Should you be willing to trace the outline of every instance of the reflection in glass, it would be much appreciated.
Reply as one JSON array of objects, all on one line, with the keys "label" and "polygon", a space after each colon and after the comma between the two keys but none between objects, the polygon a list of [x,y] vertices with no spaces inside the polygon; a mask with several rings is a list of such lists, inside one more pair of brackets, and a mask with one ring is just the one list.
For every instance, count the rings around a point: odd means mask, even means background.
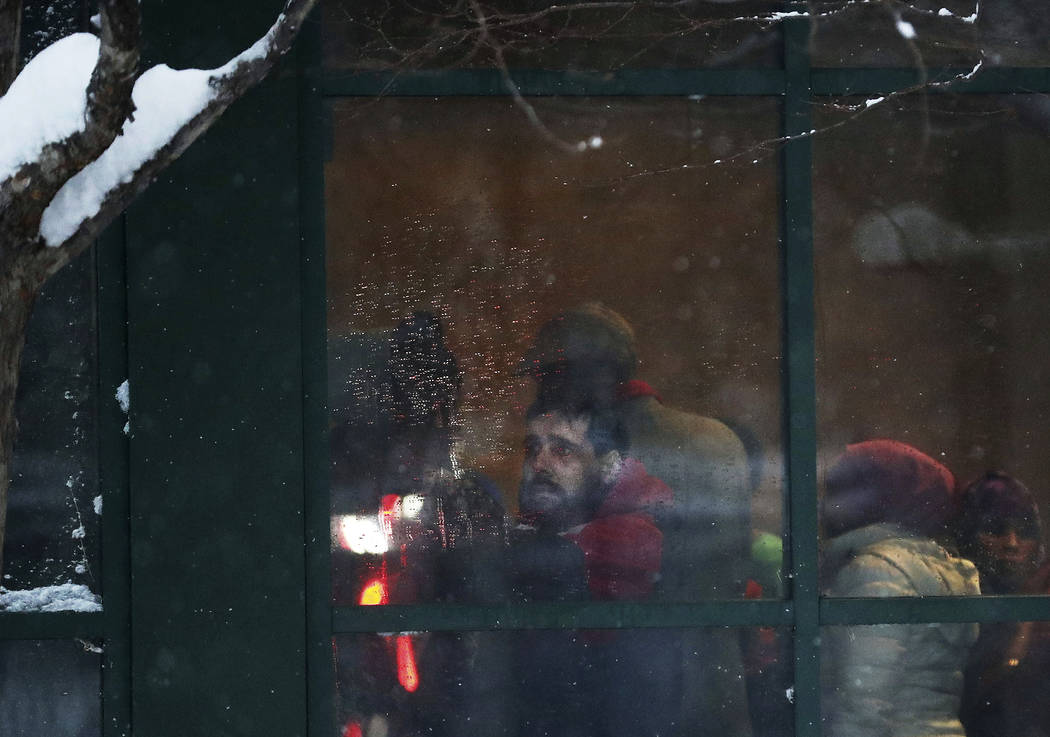
[{"label": "reflection in glass", "polygon": [[400,70],[466,68],[507,68],[594,71],[742,66],[779,66],[781,58],[781,33],[776,18],[783,5],[765,0],[744,0],[731,3],[589,3],[585,5],[502,0],[481,4],[432,2],[327,0],[323,5],[325,58],[328,68]]},{"label": "reflection in glass", "polygon": [[99,536],[101,501],[98,480],[96,428],[97,396],[93,252],[87,252],[52,278],[36,302],[27,333],[16,405],[18,428],[15,444],[5,543],[3,588],[16,590],[73,583],[99,592]]},{"label": "reflection in glass", "polygon": [[[527,414],[537,399],[579,421],[583,487],[588,503],[538,537],[555,561],[587,559],[583,589],[600,598],[656,597],[681,600],[779,595],[781,493],[779,331],[775,160],[763,148],[777,130],[776,107],[769,101],[657,99],[639,100],[535,100],[542,130],[509,101],[475,99],[391,100],[340,103],[333,108],[335,146],[326,169],[329,360],[332,460],[333,591],[336,604],[358,604],[371,580],[387,575],[389,604],[436,600],[493,600],[516,594],[485,560],[509,561],[505,548],[523,550],[521,526],[536,508],[518,506],[528,465]],[[641,586],[595,586],[605,523],[616,528],[618,565],[644,560]],[[592,434],[610,408],[627,444],[608,448]],[[655,535],[622,535],[626,519],[656,528],[662,548],[645,558]],[[526,497],[566,488],[546,466]],[[645,491],[650,476],[670,487],[675,503]],[[585,135],[586,151],[566,152],[556,143]],[[527,598],[571,598],[576,589],[567,579],[564,590]],[[596,521],[565,548],[571,528]]]},{"label": "reflection in glass", "polygon": [[939,0],[935,3],[915,3],[904,5],[843,2],[839,0],[824,0],[811,6],[814,19],[812,43],[813,65],[829,67],[954,67],[966,72],[978,65],[1015,66],[1045,66],[1050,63],[1050,30],[1044,4],[1036,0],[1002,0],[992,3],[982,3],[975,0]]},{"label": "reflection in glass", "polygon": [[1044,622],[982,623],[978,641],[972,650],[966,668],[961,715],[968,737],[991,737],[1002,734],[1035,736],[1050,734],[1050,709],[1047,705],[1046,691],[1050,681],[1050,624]]},{"label": "reflection in glass", "polygon": [[1046,290],[1050,220],[1043,202],[1050,185],[1050,118],[1043,98],[1025,95],[912,97],[875,104],[859,117],[842,111],[866,103],[863,99],[826,100],[815,120],[820,133],[814,143],[816,305],[818,309],[818,415],[822,460],[827,468],[850,442],[888,437],[918,448],[950,469],[962,487],[993,469],[1023,480],[1041,506],[1050,503],[1050,481],[1042,439],[1050,414],[1050,291]]},{"label": "reflection in glass", "polygon": [[823,736],[828,737],[851,737],[858,734],[905,735],[942,735],[946,737],[963,737],[963,727],[958,718],[963,690],[963,672],[971,649],[977,637],[978,626],[972,623],[944,624],[921,624],[838,626],[823,627],[821,635]]},{"label": "reflection in glass", "polygon": [[[576,736],[677,734],[782,736],[792,734],[790,632],[769,628],[731,630],[537,630],[510,632],[349,635],[335,637],[338,733],[398,737],[405,735],[572,735]],[[730,638],[744,652],[747,697],[715,669],[704,667],[704,655]]]},{"label": "reflection in glass", "polygon": [[8,737],[39,737],[45,735],[58,735],[73,737],[98,737],[101,733],[101,647],[88,641],[45,640],[41,641],[0,641],[0,733]]}]

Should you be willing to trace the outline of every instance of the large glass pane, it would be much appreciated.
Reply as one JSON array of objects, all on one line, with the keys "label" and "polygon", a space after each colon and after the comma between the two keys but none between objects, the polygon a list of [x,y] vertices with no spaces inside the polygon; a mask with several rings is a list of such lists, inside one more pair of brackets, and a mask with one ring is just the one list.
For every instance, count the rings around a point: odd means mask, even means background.
[{"label": "large glass pane", "polygon": [[[605,735],[724,735],[753,734],[759,737],[787,737],[793,733],[790,631],[767,628],[712,628],[703,630],[549,630],[459,633],[434,632],[403,634],[337,636],[334,641],[337,675],[337,734],[400,737],[408,735],[562,735],[578,737]],[[724,657],[728,647],[744,656]]]},{"label": "large glass pane", "polygon": [[[598,598],[700,598],[780,595],[782,481],[776,159],[767,145],[777,131],[777,108],[770,100],[535,99],[536,123],[510,100],[459,99],[340,102],[333,107],[334,148],[326,169],[334,601],[357,605],[377,570],[392,576],[391,604],[438,599],[505,597],[515,584],[494,580],[468,589],[496,566],[533,565],[498,551],[529,550],[568,577],[539,598],[569,598],[582,575]],[[566,151],[556,141],[583,139],[587,150]],[[463,550],[490,550],[488,562],[478,562]]]},{"label": "large glass pane", "polygon": [[993,737],[1004,735],[1044,735],[1050,730],[1050,715],[1044,698],[1050,675],[1050,629],[1046,622],[930,623],[823,627],[821,635],[823,736],[828,737],[861,734],[930,734]]},{"label": "large glass pane", "polygon": [[1037,0],[1004,0],[988,3],[971,0],[942,0],[904,4],[888,3],[855,3],[836,0],[825,0],[811,6],[814,22],[812,45],[813,61],[816,66],[845,67],[893,66],[920,68],[951,66],[972,69],[976,64],[1010,66],[1044,66],[1050,63],[1050,24],[1043,4]]},{"label": "large glass pane", "polygon": [[60,735],[72,737],[97,737],[101,735],[101,646],[88,641],[42,640],[38,641],[0,641],[0,733],[8,737],[42,737],[46,735]]},{"label": "large glass pane", "polygon": [[328,0],[323,4],[325,63],[330,69],[366,69],[405,70],[447,68],[508,68],[583,71],[778,66],[782,57],[779,18],[782,3],[765,0],[743,0],[727,3],[635,2],[565,3],[506,0],[484,3],[380,1]]},{"label": "large glass pane", "polygon": [[[97,412],[97,385],[95,331],[95,286],[93,253],[87,252],[51,279],[37,300],[28,329],[16,406],[18,421],[4,550],[3,588],[16,592],[37,587],[68,586],[82,587],[76,599],[89,600],[100,591],[99,540],[101,501],[98,479],[96,430]],[[60,600],[70,593],[65,587],[55,594]]]},{"label": "large glass pane", "polygon": [[[1034,95],[912,97],[873,105],[860,117],[843,109],[864,107],[864,100],[842,100],[817,114],[814,171],[818,330],[818,409],[826,487],[837,500],[824,511],[830,537],[876,523],[895,524],[911,537],[934,538],[947,550],[956,550],[977,563],[985,593],[1015,593],[1042,558],[1043,532],[1037,510],[1049,502],[1050,477],[1041,440],[1050,410],[1047,268],[1050,264],[1050,217],[1043,201],[1050,190],[1050,149],[1046,101]],[[948,494],[953,475],[960,488],[974,484],[965,494]],[[846,445],[874,439],[893,441],[872,445]],[[1020,558],[1020,569],[1008,573],[1011,558]],[[996,549],[995,536],[1014,539]]]}]

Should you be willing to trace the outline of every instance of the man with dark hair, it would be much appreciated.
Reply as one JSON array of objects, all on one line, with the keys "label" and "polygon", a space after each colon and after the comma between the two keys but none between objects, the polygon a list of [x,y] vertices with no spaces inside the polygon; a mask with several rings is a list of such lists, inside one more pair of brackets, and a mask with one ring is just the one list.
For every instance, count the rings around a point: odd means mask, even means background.
[{"label": "man with dark hair", "polygon": [[[647,598],[653,591],[661,571],[663,536],[656,522],[672,505],[671,489],[628,455],[628,438],[615,411],[588,403],[560,404],[542,399],[528,411],[519,508],[521,523],[512,536],[511,553],[514,591],[524,600],[634,600]],[[676,633],[645,630],[625,632],[534,631],[519,636],[515,673],[521,697],[520,734],[550,734],[595,737],[628,734],[644,737],[669,734],[680,692]]]},{"label": "man with dark hair", "polygon": [[[541,327],[520,368],[536,381],[538,401],[550,405],[586,405],[613,411],[630,439],[632,457],[673,490],[674,507],[658,518],[663,534],[660,580],[653,594],[666,600],[679,601],[742,597],[750,536],[750,496],[747,454],[738,436],[721,421],[668,407],[652,387],[637,378],[638,356],[632,326],[614,310],[597,302],[584,304],[554,316]],[[674,709],[681,734],[750,736],[751,732],[740,648],[735,632],[712,628],[682,633],[677,669],[684,684],[680,702]]]},{"label": "man with dark hair", "polygon": [[660,573],[664,537],[655,519],[666,516],[672,502],[672,491],[660,480],[648,474],[640,462],[626,455],[628,438],[615,412],[591,405],[561,406],[541,400],[528,411],[524,461],[519,496],[519,512],[524,525],[535,529],[539,538],[558,536],[578,547],[583,556],[586,585],[593,598],[608,599],[642,598],[651,594]]}]

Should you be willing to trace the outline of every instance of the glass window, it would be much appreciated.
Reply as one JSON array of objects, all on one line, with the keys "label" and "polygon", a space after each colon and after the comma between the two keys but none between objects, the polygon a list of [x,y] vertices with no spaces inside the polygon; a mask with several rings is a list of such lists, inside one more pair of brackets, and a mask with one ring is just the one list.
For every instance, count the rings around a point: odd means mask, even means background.
[{"label": "glass window", "polygon": [[822,735],[836,737],[860,733],[889,734],[906,725],[920,734],[964,734],[958,715],[963,699],[963,676],[969,652],[978,635],[978,625],[973,623],[931,624],[930,623],[823,627],[821,633],[822,661]]},{"label": "glass window", "polygon": [[779,66],[781,56],[781,34],[776,20],[782,4],[760,0],[726,3],[539,3],[514,0],[486,4],[430,2],[355,2],[331,0],[323,5],[325,63],[332,69],[386,69],[508,68],[568,71],[613,71],[623,69],[670,69]]},{"label": "glass window", "polygon": [[99,737],[102,733],[101,698],[101,646],[87,640],[35,640],[31,641],[0,641],[0,732],[11,737],[36,737],[40,735],[68,735],[72,737]]},{"label": "glass window", "polygon": [[[685,723],[706,734],[792,735],[790,631],[770,628],[710,628],[701,630],[643,629],[607,630],[538,630],[495,632],[430,632],[403,634],[337,636],[334,642],[338,689],[337,720],[342,734],[387,735],[543,734],[584,735],[673,733]],[[746,677],[738,679],[713,666],[731,647],[743,655]],[[749,705],[757,720],[749,732]]]},{"label": "glass window", "polygon": [[[863,98],[826,101],[816,117],[821,134],[814,143],[814,198],[818,317],[818,399],[822,457],[837,489],[862,471],[856,457],[844,467],[834,465],[849,443],[881,437],[909,444],[952,471],[962,487],[997,471],[1005,480],[983,482],[962,500],[968,516],[949,525],[949,507],[941,509],[942,523],[925,531],[978,562],[985,593],[1018,593],[1023,575],[1002,570],[1008,563],[981,552],[978,535],[1014,532],[1031,543],[1025,567],[1030,575],[1041,557],[1043,535],[1038,509],[1050,502],[1041,436],[1049,408],[1045,390],[1050,344],[1047,340],[1046,235],[1050,227],[1042,200],[1049,184],[1050,148],[1041,98],[1027,95],[971,96],[938,95],[889,100],[839,128],[833,127],[847,108],[865,104]],[[897,466],[898,493],[892,500],[914,523],[920,515],[933,519],[931,495],[920,512],[915,499],[928,491],[904,481]],[[858,514],[870,500],[857,497],[849,501]]]},{"label": "glass window", "polygon": [[[355,605],[377,568],[412,569],[412,549],[448,551],[476,538],[499,546],[520,533],[519,523],[542,527],[557,517],[565,530],[606,515],[595,500],[622,497],[619,516],[645,512],[657,528],[624,540],[622,553],[656,538],[656,559],[628,575],[643,577],[615,598],[658,596],[679,600],[780,595],[779,585],[759,586],[750,568],[774,567],[779,582],[782,472],[775,158],[763,149],[777,130],[777,108],[770,100],[690,99],[547,99],[533,101],[544,126],[536,126],[510,100],[460,99],[345,101],[333,105],[335,147],[326,168],[328,315],[335,602]],[[573,433],[538,421],[560,403],[591,414],[609,404],[619,437],[582,435],[563,448],[547,441]],[[569,457],[579,446],[587,452],[579,485],[547,462],[550,452]],[[393,602],[408,603],[443,596],[401,576]],[[535,506],[575,485],[582,500],[548,513]],[[588,140],[587,151],[564,152],[553,140]],[[624,461],[605,477],[602,464],[613,446]],[[645,478],[667,487],[666,496],[641,494]],[[607,422],[594,415],[587,433]],[[410,577],[434,583],[430,573]]]},{"label": "glass window", "polygon": [[37,300],[28,329],[16,406],[19,426],[15,446],[5,542],[3,588],[14,590],[70,584],[86,588],[78,598],[91,599],[86,590],[100,593],[99,548],[101,501],[98,479],[97,418],[97,371],[95,337],[95,282],[93,253],[87,252],[52,278]]},{"label": "glass window", "polygon": [[812,50],[814,66],[839,67],[960,67],[969,70],[978,64],[1021,67],[1046,65],[1050,60],[1050,47],[1046,14],[1042,4],[1031,0],[1007,0],[1002,2],[984,3],[973,0],[949,0],[901,5],[863,3],[857,4],[830,0],[812,5],[815,22]]}]

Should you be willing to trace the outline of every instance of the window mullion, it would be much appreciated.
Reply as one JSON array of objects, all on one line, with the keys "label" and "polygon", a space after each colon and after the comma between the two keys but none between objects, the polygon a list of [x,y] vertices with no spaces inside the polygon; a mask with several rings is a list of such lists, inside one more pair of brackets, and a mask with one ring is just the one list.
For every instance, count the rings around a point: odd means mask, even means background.
[{"label": "window mullion", "polygon": [[815,737],[820,734],[819,588],[817,532],[815,375],[813,238],[812,233],[812,147],[808,132],[812,129],[810,74],[808,51],[809,19],[784,20],[786,81],[784,104],[784,133],[788,138],[783,151],[783,284],[785,332],[785,432],[787,452],[788,500],[791,549],[792,597],[794,607],[795,711],[796,737]]},{"label": "window mullion", "polygon": [[131,654],[130,649],[130,553],[129,434],[123,430],[130,419],[123,414],[115,398],[116,389],[128,376],[126,244],[123,216],[104,233],[96,244],[98,373],[98,417],[99,487],[103,496],[101,571],[102,575],[104,647],[102,681],[103,737],[118,737],[130,733]]}]

